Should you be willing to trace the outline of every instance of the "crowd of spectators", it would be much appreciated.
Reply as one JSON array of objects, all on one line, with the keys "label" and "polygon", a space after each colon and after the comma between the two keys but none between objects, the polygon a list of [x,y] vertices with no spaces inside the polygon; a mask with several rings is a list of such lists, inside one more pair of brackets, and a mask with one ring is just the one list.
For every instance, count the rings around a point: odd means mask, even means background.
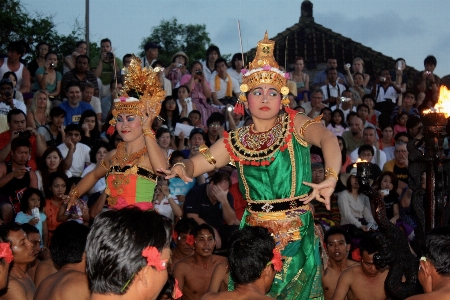
[{"label": "crowd of spectators", "polygon": [[[87,57],[87,43],[81,41],[76,44],[73,53],[63,55],[51,51],[51,45],[43,42],[36,45],[36,58],[27,63],[20,58],[25,54],[22,42],[10,42],[6,56],[0,59],[0,125],[0,204],[1,220],[14,232],[27,231],[29,241],[38,234],[39,247],[33,249],[33,261],[19,258],[17,266],[25,265],[29,280],[18,278],[30,300],[39,284],[46,286],[57,280],[51,274],[63,271],[65,264],[75,264],[80,271],[79,261],[65,262],[52,248],[52,239],[61,239],[61,232],[73,230],[74,239],[87,240],[81,228],[62,226],[70,220],[88,227],[102,210],[90,210],[100,197],[105,197],[106,180],[100,179],[87,194],[81,196],[77,204],[69,212],[64,209],[64,195],[122,140],[116,131],[111,137],[106,132],[115,100],[118,96],[132,55],[128,54],[121,59],[115,56],[111,41],[103,38],[100,57]],[[433,73],[437,63],[436,58],[430,55],[424,61],[424,70],[419,73],[410,86],[403,72],[406,66],[404,58],[397,59],[392,69],[382,68],[374,79],[364,71],[364,60],[357,57],[339,73],[336,58],[327,59],[327,69],[310,78],[303,58],[297,57],[292,63],[290,71],[290,107],[313,118],[323,114],[322,123],[337,136],[341,148],[342,164],[339,181],[332,199],[330,212],[318,201],[313,201],[315,222],[325,232],[338,226],[342,229],[330,235],[345,241],[349,248],[342,256],[347,257],[350,251],[358,248],[359,242],[366,234],[378,230],[367,196],[360,192],[354,164],[358,158],[371,162],[374,186],[384,196],[388,218],[405,232],[405,239],[413,242],[416,222],[411,214],[410,203],[411,192],[408,187],[408,142],[422,139],[421,113],[438,101],[439,77]],[[212,146],[227,131],[251,124],[251,116],[236,113],[233,108],[238,96],[244,66],[241,54],[235,54],[229,63],[222,57],[218,46],[209,46],[204,61],[193,61],[182,51],[173,54],[171,65],[165,66],[158,58],[159,45],[149,42],[144,46],[145,56],[140,59],[145,67],[161,67],[160,82],[166,93],[159,117],[155,119],[152,127],[159,145],[170,165],[198,154],[200,145]],[[171,220],[174,227],[173,254],[169,269],[189,299],[199,299],[207,292],[225,291],[229,272],[226,258],[213,254],[214,250],[228,249],[233,242],[230,237],[237,229],[246,205],[237,183],[237,170],[230,166],[194,178],[193,182],[186,184],[178,178],[167,180],[159,177],[153,200],[157,211]],[[324,181],[325,171],[321,149],[311,146],[312,183]],[[38,288],[37,299],[50,299],[44,288]],[[37,231],[24,230],[27,224],[35,226]],[[330,288],[334,289],[338,278],[332,277]],[[64,65],[63,71],[57,68],[59,59]],[[17,270],[10,276],[21,276]],[[87,283],[86,278],[78,274],[83,282]],[[13,227],[15,221],[23,227]],[[9,286],[5,293],[13,292]]]}]

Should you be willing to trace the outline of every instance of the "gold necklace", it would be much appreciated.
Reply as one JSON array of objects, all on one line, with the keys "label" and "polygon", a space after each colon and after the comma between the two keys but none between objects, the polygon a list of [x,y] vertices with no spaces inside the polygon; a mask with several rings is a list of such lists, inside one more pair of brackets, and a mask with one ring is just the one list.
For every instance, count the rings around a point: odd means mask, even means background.
[{"label": "gold necklace", "polygon": [[118,165],[122,168],[127,165],[131,164],[137,159],[143,156],[147,151],[146,145],[140,150],[136,152],[129,154],[126,151],[125,143],[123,143],[123,142],[118,145],[116,153],[112,159],[112,165]]}]

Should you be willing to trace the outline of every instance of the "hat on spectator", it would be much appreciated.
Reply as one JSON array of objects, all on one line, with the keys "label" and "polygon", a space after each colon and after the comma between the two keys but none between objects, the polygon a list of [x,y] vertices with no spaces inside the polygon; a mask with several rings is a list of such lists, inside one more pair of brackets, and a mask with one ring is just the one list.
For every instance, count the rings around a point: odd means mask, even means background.
[{"label": "hat on spectator", "polygon": [[181,56],[185,58],[185,65],[187,65],[189,61],[189,59],[187,55],[182,51],[178,51],[180,52],[175,53],[172,57],[171,61],[174,62],[176,57],[179,56]]},{"label": "hat on spectator", "polygon": [[6,84],[11,86],[11,88],[13,88],[13,84],[11,80],[9,78],[5,78],[1,80],[0,81],[0,86],[2,86]]},{"label": "hat on spectator", "polygon": [[147,51],[149,49],[155,49],[155,48],[159,49],[162,48],[158,45],[152,42],[147,42],[144,47],[144,50]]}]

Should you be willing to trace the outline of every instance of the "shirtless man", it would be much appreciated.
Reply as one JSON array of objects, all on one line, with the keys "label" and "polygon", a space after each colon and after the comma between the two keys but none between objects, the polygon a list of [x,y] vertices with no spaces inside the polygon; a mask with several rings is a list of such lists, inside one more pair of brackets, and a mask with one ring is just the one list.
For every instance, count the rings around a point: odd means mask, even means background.
[{"label": "shirtless man", "polygon": [[[275,270],[276,258],[274,255],[275,242],[267,230],[262,227],[246,227],[241,230],[234,233],[230,239],[231,243],[229,254],[229,265],[231,276],[235,283],[235,291],[215,293],[209,292],[202,297],[202,300],[225,300],[229,299],[240,300],[255,300],[274,299],[264,295],[270,290],[276,272]],[[281,256],[279,262],[281,265]]]},{"label": "shirtless man", "polygon": [[178,281],[179,287],[183,294],[182,300],[187,300],[200,299],[206,293],[211,280],[212,274],[218,264],[226,262],[226,258],[212,254],[216,244],[214,230],[212,227],[205,223],[194,228],[191,233],[195,239],[194,246],[194,255],[188,257],[180,261],[174,266],[173,275]]},{"label": "shirtless man", "polygon": [[36,292],[34,300],[81,300],[90,298],[90,293],[86,271],[86,263],[84,251],[89,230],[87,227],[76,222],[65,222],[57,227],[53,235],[51,243],[52,243],[51,255],[55,263],[60,266],[59,271],[51,275],[42,281]]},{"label": "shirtless man", "polygon": [[177,247],[172,250],[171,262],[169,272],[171,272],[174,265],[179,261],[189,256],[193,255],[194,251],[190,245],[186,243],[186,239],[189,234],[194,227],[198,225],[194,219],[190,218],[183,218],[174,226],[174,233],[176,233],[175,243]]},{"label": "shirtless man", "polygon": [[329,257],[328,266],[323,273],[322,280],[325,299],[330,300],[332,297],[336,287],[340,274],[349,268],[358,264],[357,262],[347,259],[350,248],[350,238],[346,231],[345,231],[339,227],[331,227],[325,234],[324,238],[326,245],[326,250]]},{"label": "shirtless man", "polygon": [[359,247],[362,259],[361,264],[347,269],[343,272],[339,278],[336,289],[331,299],[334,300],[345,300],[343,299],[354,300],[360,299],[369,300],[385,300],[387,297],[384,288],[384,283],[388,273],[387,269],[378,270],[373,261],[373,257],[377,250],[374,238],[364,238],[361,242]]},{"label": "shirtless man", "polygon": [[40,261],[38,258],[41,248],[40,249],[41,237],[39,231],[36,227],[28,223],[25,223],[20,225],[22,230],[26,233],[29,240],[33,245],[33,255],[35,259],[32,263],[28,264],[27,272],[30,276],[34,283],[36,269]]},{"label": "shirtless man", "polygon": [[425,294],[416,295],[406,299],[409,300],[426,300],[430,299],[435,300],[450,300],[450,269],[448,263],[450,260],[450,253],[448,250],[450,246],[450,227],[439,227],[432,230],[431,231],[426,238],[423,256],[420,260],[420,264],[418,274],[418,278],[424,290]]},{"label": "shirtless man", "polygon": [[0,299],[7,300],[32,300],[35,292],[35,286],[31,278],[27,272],[27,266],[34,261],[35,257],[33,255],[33,245],[28,239],[25,233],[16,222],[0,226],[0,238],[4,241],[9,242],[14,256],[12,267],[9,274],[7,288],[3,290]]}]

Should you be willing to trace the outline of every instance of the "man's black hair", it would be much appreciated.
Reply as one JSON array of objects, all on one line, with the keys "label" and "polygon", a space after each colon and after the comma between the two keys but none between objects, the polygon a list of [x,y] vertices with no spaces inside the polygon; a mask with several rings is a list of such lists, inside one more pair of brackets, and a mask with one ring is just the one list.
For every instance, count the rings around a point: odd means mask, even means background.
[{"label": "man's black hair", "polygon": [[20,136],[18,136],[18,137],[12,140],[11,143],[11,151],[14,152],[20,147],[26,147],[30,149],[32,148],[31,143],[28,138]]},{"label": "man's black hair", "polygon": [[79,124],[71,123],[69,124],[65,127],[65,132],[66,134],[71,131],[78,131],[82,136],[83,132],[81,128],[81,125]]},{"label": "man's black hair", "polygon": [[22,56],[23,55],[25,50],[25,46],[23,42],[21,41],[12,41],[14,42],[10,42],[7,47],[7,51],[13,52],[17,52],[18,54]]},{"label": "man's black hair", "polygon": [[431,230],[426,237],[423,249],[423,256],[430,260],[439,275],[444,276],[450,276],[450,225],[445,227],[437,227]]},{"label": "man's black hair", "polygon": [[89,228],[75,221],[69,221],[60,224],[54,231],[49,247],[52,259],[55,264],[60,267],[70,264],[81,263],[86,244]]},{"label": "man's black hair", "polygon": [[218,47],[216,46],[217,45],[211,44],[206,51],[206,61],[208,58],[210,53],[213,51],[217,52],[219,58],[220,56],[220,51]]},{"label": "man's black hair", "polygon": [[202,230],[206,230],[211,233],[214,239],[215,239],[215,235],[213,227],[212,227],[206,223],[205,223],[198,225],[191,229],[191,234],[196,238]]},{"label": "man's black hair", "polygon": [[210,181],[211,182],[215,185],[217,185],[222,182],[225,181],[228,183],[229,187],[230,188],[232,184],[231,179],[229,174],[225,172],[217,171],[211,176]]},{"label": "man's black hair", "polygon": [[60,107],[58,106],[54,107],[52,107],[50,111],[50,118],[58,117],[61,116],[65,117],[66,115],[66,111]]},{"label": "man's black hair", "polygon": [[39,230],[34,226],[28,223],[22,223],[24,224],[20,224],[21,229],[28,235],[28,234],[32,233],[36,233],[40,234]]},{"label": "man's black hair", "polygon": [[359,156],[362,152],[367,150],[371,152],[372,156],[374,156],[374,151],[373,146],[366,144],[362,145],[358,148],[358,154]]},{"label": "man's black hair", "polygon": [[226,66],[227,66],[227,62],[224,58],[220,57],[215,61],[214,65],[215,69],[217,69],[217,65],[220,63],[224,63],[225,65]]},{"label": "man's black hair", "polygon": [[8,112],[7,117],[7,122],[8,124],[11,123],[12,117],[13,115],[17,115],[22,114],[26,119],[26,115],[22,110],[14,108],[15,109],[12,109]]},{"label": "man's black hair", "polygon": [[225,116],[221,113],[217,112],[213,112],[207,120],[207,126],[215,122],[219,122],[222,127],[225,123]]},{"label": "man's black hair", "polygon": [[20,224],[14,222],[12,223],[0,225],[0,238],[3,242],[7,242],[11,244],[12,241],[9,238],[9,233],[12,231],[16,232],[22,230]]},{"label": "man's black hair", "polygon": [[364,251],[365,251],[370,255],[375,253],[378,252],[378,246],[374,236],[372,236],[366,235],[368,236],[364,236],[359,245],[360,253],[362,257]]},{"label": "man's black hair", "polygon": [[178,221],[174,228],[175,232],[176,232],[179,234],[183,233],[188,234],[191,232],[194,227],[198,226],[198,223],[192,218],[183,218],[179,221]]},{"label": "man's black hair", "polygon": [[342,234],[344,237],[346,244],[350,245],[351,241],[349,234],[344,230],[340,227],[336,226],[332,226],[326,233],[325,231],[324,240],[325,244],[329,243],[328,242],[328,238],[332,235],[338,234]]},{"label": "man's black hair", "polygon": [[81,93],[81,86],[78,82],[72,81],[71,81],[67,84],[66,88],[66,92],[67,92],[70,90],[68,89],[75,86],[79,88],[79,89]]},{"label": "man's black hair", "polygon": [[432,55],[428,55],[424,60],[424,65],[429,64],[434,64],[432,65],[437,66],[437,62],[436,57]]},{"label": "man's black hair", "polygon": [[88,60],[88,64],[90,62],[90,58],[86,55],[78,55],[76,58],[76,63],[77,63],[79,59],[84,58],[86,58]]}]

